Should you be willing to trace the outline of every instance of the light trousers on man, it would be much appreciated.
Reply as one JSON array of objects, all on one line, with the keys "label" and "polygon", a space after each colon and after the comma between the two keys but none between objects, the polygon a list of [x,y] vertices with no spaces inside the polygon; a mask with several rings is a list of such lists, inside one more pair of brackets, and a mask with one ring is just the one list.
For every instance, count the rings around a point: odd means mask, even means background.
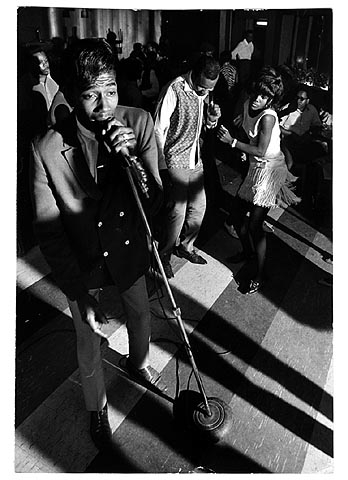
[{"label": "light trousers on man", "polygon": [[189,252],[193,251],[193,245],[198,236],[205,212],[206,208],[206,197],[204,187],[204,179],[203,166],[199,165],[194,169],[169,169],[168,172],[171,184],[168,193],[168,208],[165,222],[166,232],[166,238],[162,246],[160,244],[160,253],[164,256],[171,253],[174,246],[180,246]]},{"label": "light trousers on man", "polygon": [[[81,381],[86,407],[88,411],[99,411],[105,406],[107,399],[104,378],[103,367],[100,348],[101,337],[92,331],[90,327],[83,321],[76,301],[67,300],[71,311],[77,338],[77,355]],[[148,365],[149,351],[149,345],[151,333],[151,316],[145,278],[143,275],[127,290],[120,295],[126,316],[129,347],[129,358],[133,365],[139,368],[143,368]],[[98,300],[99,299],[100,289],[93,289],[88,292]]]}]

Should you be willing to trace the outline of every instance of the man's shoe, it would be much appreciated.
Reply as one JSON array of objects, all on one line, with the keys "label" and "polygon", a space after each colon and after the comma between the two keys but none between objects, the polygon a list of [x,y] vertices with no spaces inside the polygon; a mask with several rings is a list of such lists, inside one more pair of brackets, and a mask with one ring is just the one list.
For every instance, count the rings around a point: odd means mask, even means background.
[{"label": "man's shoe", "polygon": [[93,441],[96,446],[100,450],[105,450],[110,448],[112,444],[112,432],[109,423],[108,418],[108,414],[107,405],[100,411],[92,411],[90,419],[90,433]]},{"label": "man's shoe", "polygon": [[177,248],[176,247],[175,252],[175,253],[178,257],[186,259],[192,263],[197,264],[207,264],[207,262],[202,256],[198,255],[196,251],[194,249],[191,253],[183,249]]},{"label": "man's shoe", "polygon": [[248,294],[252,294],[257,292],[258,291],[259,291],[263,284],[259,281],[251,280],[250,283],[248,290],[244,293]]},{"label": "man's shoe", "polygon": [[331,276],[327,276],[318,280],[318,284],[323,286],[332,287],[333,285],[333,277]]},{"label": "man's shoe", "polygon": [[120,368],[126,372],[129,376],[139,383],[148,388],[157,390],[163,394],[168,388],[166,384],[161,380],[161,375],[154,368],[150,366],[140,369],[137,368],[132,365],[127,356],[122,356],[119,362]]},{"label": "man's shoe", "polygon": [[264,221],[263,224],[263,230],[266,232],[273,233],[274,231],[274,229],[273,225],[268,222]]}]

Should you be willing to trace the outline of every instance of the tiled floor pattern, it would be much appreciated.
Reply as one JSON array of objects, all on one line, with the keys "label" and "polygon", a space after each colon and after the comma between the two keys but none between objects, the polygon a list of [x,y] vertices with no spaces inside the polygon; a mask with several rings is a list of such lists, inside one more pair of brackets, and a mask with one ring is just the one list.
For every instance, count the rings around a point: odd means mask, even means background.
[{"label": "tiled floor pattern", "polygon": [[184,321],[207,394],[221,399],[231,406],[233,414],[232,428],[221,441],[212,447],[195,441],[180,428],[173,415],[173,402],[178,391],[197,389],[168,298],[164,289],[152,296],[153,328],[151,355],[154,367],[160,370],[169,387],[168,398],[160,397],[127,379],[116,369],[119,356],[127,352],[127,337],[122,317],[115,306],[106,301],[111,319],[108,329],[109,339],[103,346],[106,381],[108,385],[110,421],[114,433],[115,455],[110,459],[97,452],[88,435],[88,415],[84,409],[75,355],[74,336],[65,299],[50,281],[48,269],[37,251],[31,251],[30,258],[20,259],[17,269],[17,283],[21,298],[30,291],[29,299],[36,298],[41,315],[27,321],[27,333],[17,347],[17,389],[15,471],[57,473],[69,472],[186,473],[201,465],[219,473],[331,473],[333,469],[332,434],[332,405],[333,389],[331,289],[318,286],[317,280],[333,269],[324,259],[332,253],[330,240],[309,226],[291,210],[284,212],[279,209],[271,213],[276,231],[268,237],[274,260],[271,265],[272,277],[264,291],[251,296],[240,294],[234,278],[241,266],[226,265],[226,257],[239,249],[239,241],[230,238],[220,225],[201,247],[201,253],[209,261],[207,266],[195,265],[176,259],[174,269],[176,273],[170,284]]}]

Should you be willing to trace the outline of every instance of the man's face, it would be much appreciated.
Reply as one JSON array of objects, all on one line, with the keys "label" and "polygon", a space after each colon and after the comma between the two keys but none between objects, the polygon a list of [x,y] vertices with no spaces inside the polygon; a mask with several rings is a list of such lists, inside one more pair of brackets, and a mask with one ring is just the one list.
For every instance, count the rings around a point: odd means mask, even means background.
[{"label": "man's face", "polygon": [[210,91],[213,91],[218,79],[218,76],[216,79],[212,80],[207,78],[202,74],[192,79],[192,85],[193,89],[199,96],[203,96],[207,95]]},{"label": "man's face", "polygon": [[307,97],[307,92],[303,91],[299,91],[297,95],[297,105],[299,110],[303,111],[309,102],[308,95]]},{"label": "man's face", "polygon": [[118,94],[115,73],[103,73],[96,78],[86,89],[78,94],[76,108],[78,119],[85,127],[93,131],[98,131],[100,128],[100,123],[110,118],[115,116],[115,112],[118,102]]},{"label": "man's face", "polygon": [[33,54],[34,55],[32,56],[36,58],[38,63],[37,63],[39,70],[40,75],[49,75],[50,71],[49,63],[46,54],[43,52],[38,52]]},{"label": "man's face", "polygon": [[248,33],[246,36],[246,39],[248,43],[252,42],[253,40],[253,35],[252,33]]}]

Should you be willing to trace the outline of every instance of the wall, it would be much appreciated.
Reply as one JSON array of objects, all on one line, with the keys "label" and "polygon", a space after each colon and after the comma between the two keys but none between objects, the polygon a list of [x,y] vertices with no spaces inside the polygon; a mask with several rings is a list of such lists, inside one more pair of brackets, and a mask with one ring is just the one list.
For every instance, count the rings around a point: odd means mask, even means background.
[{"label": "wall", "polygon": [[25,43],[37,41],[36,29],[39,29],[42,41],[47,41],[54,37],[60,37],[65,40],[74,35],[80,38],[93,37],[105,37],[109,28],[116,33],[117,37],[123,36],[122,51],[119,55],[120,58],[129,56],[135,42],[146,43],[150,40],[159,41],[161,29],[161,12],[148,10],[114,9],[91,9],[73,8],[69,9],[50,7],[26,7],[18,9],[18,43]]}]

